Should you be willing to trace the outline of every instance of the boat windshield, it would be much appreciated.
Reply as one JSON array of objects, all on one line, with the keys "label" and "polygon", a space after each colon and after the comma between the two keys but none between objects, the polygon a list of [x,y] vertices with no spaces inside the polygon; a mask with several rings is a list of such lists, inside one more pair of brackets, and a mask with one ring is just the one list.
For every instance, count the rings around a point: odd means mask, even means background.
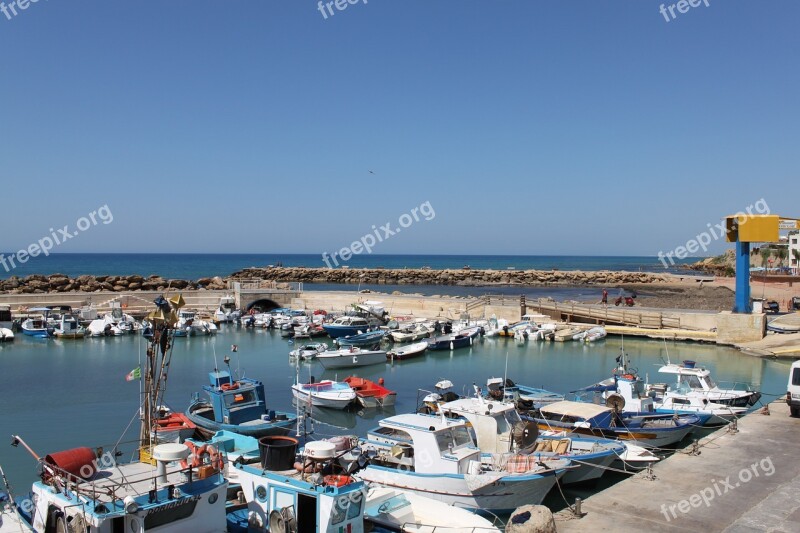
[{"label": "boat windshield", "polygon": [[445,452],[456,449],[466,445],[472,444],[472,440],[465,426],[461,426],[443,431],[436,434],[437,443],[441,452]]},{"label": "boat windshield", "polygon": [[703,389],[702,385],[699,380],[697,376],[691,375],[680,375],[679,379],[678,388],[681,389]]},{"label": "boat windshield", "polygon": [[708,386],[709,389],[713,389],[717,387],[717,386],[716,382],[712,379],[710,375],[706,376],[705,376],[704,380]]}]

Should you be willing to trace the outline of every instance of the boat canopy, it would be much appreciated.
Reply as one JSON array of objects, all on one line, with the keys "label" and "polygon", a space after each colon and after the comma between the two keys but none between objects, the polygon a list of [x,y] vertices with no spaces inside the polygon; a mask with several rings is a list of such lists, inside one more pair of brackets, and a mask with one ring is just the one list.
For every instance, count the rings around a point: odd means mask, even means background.
[{"label": "boat canopy", "polygon": [[606,407],[590,403],[567,401],[560,401],[541,407],[540,411],[544,413],[563,416],[567,416],[585,419],[589,419],[609,413],[611,410]]}]

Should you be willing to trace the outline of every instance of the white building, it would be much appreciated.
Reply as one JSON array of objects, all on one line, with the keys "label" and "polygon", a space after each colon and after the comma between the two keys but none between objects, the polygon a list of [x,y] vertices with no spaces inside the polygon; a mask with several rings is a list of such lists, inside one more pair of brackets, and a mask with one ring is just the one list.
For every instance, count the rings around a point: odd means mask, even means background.
[{"label": "white building", "polygon": [[789,245],[788,252],[789,266],[792,268],[795,275],[800,274],[800,263],[794,254],[800,253],[800,232],[794,231],[789,234]]}]

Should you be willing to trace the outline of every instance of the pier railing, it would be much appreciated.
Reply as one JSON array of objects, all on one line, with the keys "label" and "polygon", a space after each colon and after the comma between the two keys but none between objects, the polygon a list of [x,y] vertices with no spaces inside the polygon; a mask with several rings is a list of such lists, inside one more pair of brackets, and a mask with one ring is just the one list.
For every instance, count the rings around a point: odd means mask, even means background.
[{"label": "pier railing", "polygon": [[255,279],[238,279],[234,280],[228,280],[228,288],[235,291],[244,290],[280,290],[296,292],[303,292],[303,282],[279,282],[271,280]]}]

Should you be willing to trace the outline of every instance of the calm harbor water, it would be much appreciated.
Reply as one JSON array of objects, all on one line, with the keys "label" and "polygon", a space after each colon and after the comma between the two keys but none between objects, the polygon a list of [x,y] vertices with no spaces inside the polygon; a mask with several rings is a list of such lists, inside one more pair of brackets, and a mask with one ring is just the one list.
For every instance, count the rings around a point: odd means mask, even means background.
[{"label": "calm harbor water", "polygon": [[[32,274],[48,275],[54,273],[62,273],[72,277],[85,274],[100,275],[125,275],[138,274],[144,276],[155,274],[168,278],[191,279],[213,276],[226,276],[244,268],[254,266],[263,267],[268,265],[301,266],[320,268],[326,266],[319,254],[118,254],[111,253],[93,254],[86,253],[61,254],[34,257],[10,270],[0,268],[0,280],[14,275],[22,277]],[[619,256],[496,256],[474,255],[391,255],[371,254],[367,255],[355,255],[346,264],[352,268],[419,268],[426,266],[436,269],[459,269],[466,265],[474,269],[495,269],[504,270],[511,266],[517,269],[562,270],[615,270],[665,272],[663,266],[656,257]],[[694,262],[698,258],[688,258],[678,262],[677,266]]]},{"label": "calm harbor water", "polygon": [[[0,344],[2,429],[6,436],[17,433],[40,454],[80,446],[112,446],[134,420],[124,440],[135,440],[138,429],[139,382],[125,382],[125,375],[137,365],[146,343],[138,336],[110,338],[89,338],[79,341],[39,340],[19,335],[13,344]],[[415,408],[418,389],[432,389],[434,383],[444,377],[455,382],[458,393],[468,391],[472,383],[483,384],[489,376],[503,376],[507,362],[507,376],[519,383],[566,393],[609,376],[623,339],[609,338],[595,344],[529,342],[521,346],[507,339],[485,339],[474,346],[450,352],[430,352],[422,359],[359,368],[357,374],[370,379],[385,378],[386,386],[398,392],[397,406],[388,414],[410,412]],[[166,397],[169,407],[182,411],[187,407],[191,394],[207,383],[207,373],[227,355],[232,355],[231,368],[266,382],[268,401],[273,409],[294,411],[290,388],[296,371],[288,359],[289,344],[278,333],[266,330],[255,331],[225,324],[217,336],[176,339]],[[668,357],[674,362],[689,358],[712,369],[718,381],[754,382],[765,394],[765,402],[785,393],[788,364],[749,357],[729,348],[700,344],[624,339],[624,348],[642,375],[655,376],[658,365]],[[363,435],[387,412],[341,412],[316,409],[314,426],[315,438],[344,433]],[[34,460],[20,447],[0,446],[0,461],[17,493],[27,491],[36,474]],[[346,377],[346,373],[325,372],[318,363],[300,365],[301,379]],[[230,353],[231,344],[238,344],[239,353]],[[127,455],[133,446],[121,446]]]}]

